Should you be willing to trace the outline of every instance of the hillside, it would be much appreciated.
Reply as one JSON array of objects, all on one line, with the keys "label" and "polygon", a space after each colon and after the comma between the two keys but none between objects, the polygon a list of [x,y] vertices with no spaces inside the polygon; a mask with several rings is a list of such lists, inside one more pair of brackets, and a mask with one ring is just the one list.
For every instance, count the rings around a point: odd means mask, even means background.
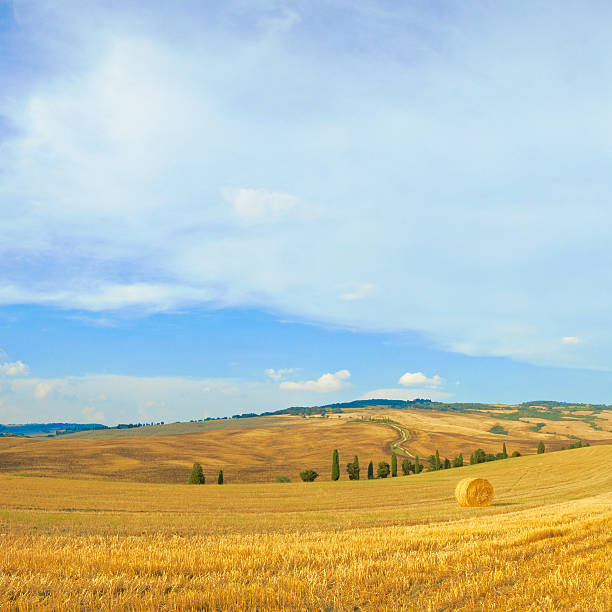
[{"label": "hillside", "polygon": [[[612,591],[609,574],[609,535],[612,524],[612,478],[604,467],[612,458],[611,445],[526,457],[386,480],[214,486],[167,485],[39,478],[0,474],[0,590],[0,608],[57,609],[104,607],[136,610],[165,606],[214,609],[324,609],[551,610],[566,609],[606,611]],[[495,503],[487,508],[460,508],[452,497],[457,480],[466,476],[487,477],[496,489]]]},{"label": "hillside", "polygon": [[[359,408],[340,413],[306,417],[286,415],[180,423],[121,430],[113,429],[80,432],[49,438],[0,438],[0,471],[17,471],[25,474],[149,482],[184,483],[194,461],[201,462],[209,479],[221,468],[229,482],[268,482],[283,474],[296,481],[302,469],[311,468],[320,473],[321,480],[330,478],[331,451],[338,447],[341,459],[341,478],[346,478],[345,465],[357,453],[364,471],[369,461],[389,460],[393,444],[405,436],[405,441],[393,448],[400,454],[419,455],[422,459],[439,450],[442,457],[452,458],[462,452],[466,461],[477,447],[496,454],[506,444],[509,453],[534,454],[541,439],[549,451],[566,447],[580,438],[592,444],[603,444],[612,441],[612,423],[610,410],[598,414],[594,423],[573,417],[561,420],[539,418],[535,427],[530,417],[502,420],[494,410],[473,412],[439,411],[428,409]],[[500,428],[507,433],[496,433]]]}]

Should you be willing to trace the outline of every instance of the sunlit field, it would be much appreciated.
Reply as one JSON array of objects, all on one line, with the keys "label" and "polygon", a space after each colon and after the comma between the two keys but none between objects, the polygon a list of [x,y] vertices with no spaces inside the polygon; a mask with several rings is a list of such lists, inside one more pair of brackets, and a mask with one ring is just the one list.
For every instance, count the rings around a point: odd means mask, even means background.
[{"label": "sunlit field", "polygon": [[[604,445],[383,480],[213,486],[169,485],[1,475],[0,608],[20,610],[125,609],[159,609],[496,610],[608,610],[612,589],[609,576],[612,517],[612,480],[606,467],[612,458],[612,447]],[[452,495],[458,479],[471,475],[488,477],[497,491],[494,505],[487,508],[459,508]]]}]

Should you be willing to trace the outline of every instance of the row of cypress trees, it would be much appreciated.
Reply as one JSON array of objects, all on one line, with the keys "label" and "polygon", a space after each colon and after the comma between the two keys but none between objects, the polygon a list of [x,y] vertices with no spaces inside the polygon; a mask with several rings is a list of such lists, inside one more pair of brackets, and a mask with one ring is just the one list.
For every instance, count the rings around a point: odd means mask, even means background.
[{"label": "row of cypress trees", "polygon": [[[201,464],[196,461],[193,465],[191,473],[189,479],[188,484],[205,484],[206,480]],[[224,484],[224,476],[222,468],[218,473],[217,482],[218,485]]]},{"label": "row of cypress trees", "polygon": [[[397,457],[395,453],[392,453],[391,461],[391,465],[384,461],[379,462],[377,470],[377,478],[387,478],[389,474],[393,477],[397,477]],[[356,454],[352,462],[347,463],[346,468],[350,480],[360,480],[360,473],[359,460]],[[331,479],[334,481],[339,480],[340,476],[339,454],[337,449],[333,449],[332,462]],[[367,469],[367,479],[374,479],[374,465],[371,459]],[[419,462],[417,456],[416,461],[418,468],[417,474],[421,471],[423,466]],[[406,460],[403,461],[402,468],[407,475],[410,471],[406,471]]]}]

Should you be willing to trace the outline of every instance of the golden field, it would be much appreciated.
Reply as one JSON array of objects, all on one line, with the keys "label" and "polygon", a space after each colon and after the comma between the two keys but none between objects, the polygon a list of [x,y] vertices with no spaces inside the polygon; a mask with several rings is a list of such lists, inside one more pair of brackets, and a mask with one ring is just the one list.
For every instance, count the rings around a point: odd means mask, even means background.
[{"label": "golden field", "polygon": [[[477,447],[497,454],[505,441],[509,454],[516,449],[523,454],[534,454],[540,439],[552,450],[567,446],[578,436],[593,444],[612,443],[612,411],[604,411],[598,416],[599,430],[571,416],[562,421],[534,420],[545,424],[540,432],[531,431],[531,419],[515,421],[497,419],[494,411],[471,414],[408,409],[398,410],[363,410],[336,415],[304,418],[289,415],[175,424],[124,430],[99,430],[59,436],[30,438],[0,437],[0,472],[18,472],[30,475],[166,483],[185,483],[194,460],[200,462],[210,482],[222,468],[228,483],[271,482],[280,474],[299,481],[299,472],[309,467],[320,473],[319,479],[330,479],[331,449],[338,448],[341,458],[341,479],[347,479],[345,465],[357,453],[364,471],[369,461],[389,460],[392,444],[401,437],[394,427],[369,419],[389,419],[399,424],[408,439],[400,446],[423,459],[439,449],[441,456],[451,458],[462,452],[466,461]],[[507,435],[494,434],[487,430],[499,423],[508,431]]]},{"label": "golden field", "polygon": [[[610,574],[612,512],[611,445],[600,446],[518,458],[388,480],[210,486],[155,484],[0,475],[0,610],[144,609],[275,610],[607,610],[612,597]],[[457,481],[467,476],[486,477],[497,490],[494,505],[484,508],[460,508],[452,495]]]},{"label": "golden field", "polygon": [[357,452],[363,459],[388,459],[391,442],[399,436],[391,427],[373,423],[352,423],[347,419],[329,418],[303,419],[299,417],[286,416],[187,424],[181,424],[184,431],[202,430],[195,433],[183,433],[167,435],[145,435],[175,429],[169,426],[103,432],[87,432],[88,436],[59,436],[55,438],[0,438],[0,471],[15,471],[36,475],[149,482],[186,483],[194,461],[201,462],[209,482],[216,481],[218,469],[223,469],[226,482],[250,482],[273,481],[277,475],[287,475],[293,480],[299,480],[299,471],[312,467],[325,479],[330,479],[332,450],[336,447],[348,463]]}]

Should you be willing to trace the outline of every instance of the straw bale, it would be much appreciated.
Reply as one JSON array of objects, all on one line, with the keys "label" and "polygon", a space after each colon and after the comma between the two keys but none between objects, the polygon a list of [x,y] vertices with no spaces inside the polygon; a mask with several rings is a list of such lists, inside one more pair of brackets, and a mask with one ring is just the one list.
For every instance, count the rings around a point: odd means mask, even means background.
[{"label": "straw bale", "polygon": [[491,505],[494,497],[494,491],[493,487],[489,481],[483,478],[465,478],[458,483],[455,491],[455,495],[459,505],[466,507],[482,507]]}]

